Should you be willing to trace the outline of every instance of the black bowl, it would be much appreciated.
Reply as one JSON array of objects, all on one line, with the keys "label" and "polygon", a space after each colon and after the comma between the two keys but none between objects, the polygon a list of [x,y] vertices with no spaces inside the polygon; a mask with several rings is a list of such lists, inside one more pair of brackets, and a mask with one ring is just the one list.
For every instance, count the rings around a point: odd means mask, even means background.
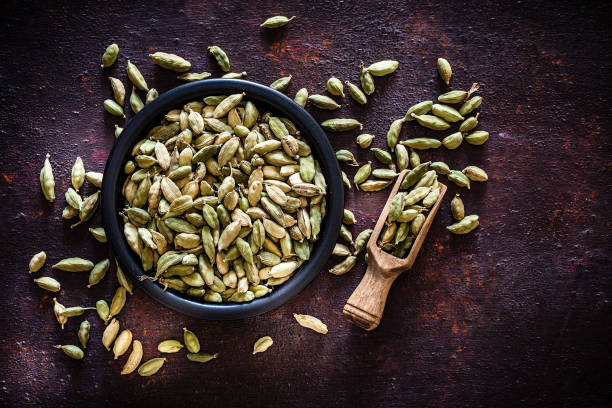
[{"label": "black bowl", "polygon": [[[288,97],[268,87],[248,81],[229,79],[213,79],[186,84],[162,94],[131,119],[122,132],[107,161],[102,188],[101,212],[104,227],[115,256],[124,270],[138,286],[157,301],[178,312],[198,318],[214,320],[240,319],[264,313],[278,307],[295,296],[314,279],[329,257],[337,240],[343,212],[344,200],[340,169],[333,150],[324,132],[312,116]],[[268,107],[274,112],[287,117],[294,122],[310,145],[315,157],[319,162],[328,185],[326,215],[323,220],[319,237],[313,248],[310,259],[303,264],[293,277],[269,294],[248,303],[216,304],[181,296],[170,291],[164,292],[160,285],[149,280],[142,281],[138,278],[144,274],[139,258],[131,251],[123,234],[123,223],[118,213],[123,208],[122,185],[124,178],[123,168],[135,143],[146,135],[149,129],[158,124],[160,120],[170,109],[182,107],[184,103],[212,95],[231,94],[245,92],[246,97]]]}]

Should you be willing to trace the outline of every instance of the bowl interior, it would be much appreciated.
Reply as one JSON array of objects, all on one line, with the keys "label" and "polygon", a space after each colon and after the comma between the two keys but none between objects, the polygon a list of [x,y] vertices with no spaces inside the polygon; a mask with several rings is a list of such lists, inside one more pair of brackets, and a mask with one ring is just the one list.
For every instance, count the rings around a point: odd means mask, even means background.
[{"label": "bowl interior", "polygon": [[[324,132],[312,116],[288,97],[266,86],[243,80],[214,79],[195,82],[178,87],[161,95],[130,120],[117,141],[107,161],[104,176],[101,208],[104,227],[118,262],[134,283],[159,302],[175,311],[199,318],[217,320],[238,319],[264,313],[279,306],[299,293],[319,272],[330,255],[337,238],[341,222],[344,203],[343,188],[340,171],[334,152]],[[161,119],[170,109],[179,108],[189,101],[202,100],[205,96],[237,93],[246,92],[245,98],[255,101],[259,107],[269,108],[271,112],[284,116],[293,121],[309,144],[315,157],[319,162],[328,186],[326,197],[327,206],[318,241],[314,244],[310,259],[303,264],[293,277],[267,295],[247,303],[230,303],[214,304],[187,297],[169,290],[164,292],[160,285],[149,280],[140,281],[140,277],[144,274],[138,256],[131,251],[123,235],[123,223],[119,214],[124,202],[121,190],[125,176],[123,168],[135,143],[145,137],[149,129],[158,124]]]}]

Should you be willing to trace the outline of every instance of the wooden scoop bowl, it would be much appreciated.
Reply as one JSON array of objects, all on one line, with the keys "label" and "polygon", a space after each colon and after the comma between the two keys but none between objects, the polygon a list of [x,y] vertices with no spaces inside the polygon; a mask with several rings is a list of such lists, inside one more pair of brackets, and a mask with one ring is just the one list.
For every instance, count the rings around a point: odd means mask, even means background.
[{"label": "wooden scoop bowl", "polygon": [[403,170],[398,176],[397,180],[381,214],[366,247],[368,258],[368,264],[366,272],[360,283],[350,297],[343,309],[343,314],[349,321],[362,328],[369,331],[377,327],[381,320],[390,287],[397,277],[403,272],[411,268],[434,219],[447,188],[444,184],[438,183],[440,187],[440,194],[437,201],[431,208],[427,217],[406,258],[398,258],[382,250],[377,244],[378,239],[386,221],[392,200],[398,191],[402,181],[409,170]]}]

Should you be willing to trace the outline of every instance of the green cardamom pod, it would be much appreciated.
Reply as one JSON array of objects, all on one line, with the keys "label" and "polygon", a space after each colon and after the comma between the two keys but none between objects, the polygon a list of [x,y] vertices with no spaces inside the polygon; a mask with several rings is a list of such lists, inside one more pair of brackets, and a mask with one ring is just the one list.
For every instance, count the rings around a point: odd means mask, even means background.
[{"label": "green cardamom pod", "polygon": [[354,176],[353,181],[354,182],[357,189],[359,190],[359,185],[367,180],[371,173],[372,166],[370,161],[368,161],[368,163],[360,167]]},{"label": "green cardamom pod", "polygon": [[65,196],[65,198],[68,205],[69,205],[73,208],[80,211],[82,206],[82,200],[80,196],[74,189],[70,188],[66,191]]},{"label": "green cardamom pod", "polygon": [[109,79],[115,100],[122,107],[125,101],[125,88],[122,82],[118,79],[113,77],[109,77]]},{"label": "green cardamom pod", "polygon": [[438,101],[444,103],[451,103],[453,104],[462,102],[467,96],[468,92],[460,90],[453,90],[438,96]]},{"label": "green cardamom pod", "polygon": [[273,342],[272,338],[269,336],[266,336],[262,337],[256,341],[253,347],[253,355],[259,353],[264,352],[271,346],[272,346]]},{"label": "green cardamom pod", "polygon": [[198,339],[196,335],[191,331],[185,328],[183,328],[184,332],[184,342],[187,349],[190,353],[198,353],[200,350],[200,344]]},{"label": "green cardamom pod", "polygon": [[390,149],[393,152],[398,142],[399,137],[402,129],[402,126],[405,120],[401,118],[394,121],[391,125],[387,133],[387,144]]},{"label": "green cardamom pod", "polygon": [[403,118],[407,121],[411,121],[415,119],[411,114],[419,115],[423,115],[429,112],[433,105],[433,101],[427,100],[418,103],[409,108],[407,112]]},{"label": "green cardamom pod", "polygon": [[116,139],[118,138],[123,130],[124,129],[115,124],[115,129],[114,134]]},{"label": "green cardamom pod", "polygon": [[393,159],[391,155],[388,151],[382,149],[376,148],[372,148],[370,149],[373,153],[377,160],[383,164],[388,164],[392,163]]},{"label": "green cardamom pod", "polygon": [[344,224],[341,225],[341,226],[339,235],[342,239],[351,244],[353,244],[352,234]]},{"label": "green cardamom pod", "polygon": [[411,116],[416,119],[419,124],[424,127],[434,130],[445,130],[449,128],[450,124],[443,119],[439,117],[425,114],[421,115],[417,115],[411,112]]},{"label": "green cardamom pod", "polygon": [[343,184],[350,190],[351,188],[351,184],[349,179],[347,175],[344,171],[341,171]]},{"label": "green cardamom pod", "polygon": [[485,143],[487,141],[489,137],[489,133],[485,131],[479,130],[477,130],[465,136],[464,138],[469,144],[476,145],[481,145]]},{"label": "green cardamom pod", "polygon": [[91,270],[89,277],[89,284],[86,286],[89,288],[94,285],[100,282],[105,276],[110,266],[110,260],[106,259],[96,264]]},{"label": "green cardamom pod", "polygon": [[394,179],[397,175],[397,174],[394,170],[390,169],[380,168],[381,169],[376,169],[372,172],[372,176],[377,178],[388,179]]},{"label": "green cardamom pod", "polygon": [[452,71],[450,63],[445,59],[443,58],[438,58],[437,63],[438,71],[440,76],[447,86],[450,84],[450,80],[452,75]]},{"label": "green cardamom pod", "polygon": [[390,205],[388,214],[387,218],[388,222],[392,222],[396,221],[402,212],[404,205],[404,192],[398,192],[393,198]]},{"label": "green cardamom pod", "polygon": [[408,151],[404,145],[400,144],[396,145],[395,150],[396,162],[399,170],[401,171],[405,169],[408,169],[410,162],[410,158],[412,154],[409,155]]},{"label": "green cardamom pod", "polygon": [[63,271],[72,272],[79,272],[88,271],[92,269],[94,265],[91,261],[81,258],[75,257],[67,258],[60,261],[52,266],[53,269],[58,269]]},{"label": "green cardamom pod", "polygon": [[208,72],[196,73],[190,72],[177,76],[178,79],[188,82],[192,82],[202,80],[209,78],[212,74]]},{"label": "green cardamom pod", "polygon": [[148,55],[153,61],[154,63],[163,68],[177,72],[184,72],[188,71],[191,67],[190,62],[179,56],[174,54],[162,52],[157,52]]},{"label": "green cardamom pod", "polygon": [[209,52],[216,60],[221,69],[225,72],[228,72],[230,69],[230,63],[226,53],[219,47],[217,46],[211,46],[207,48]]},{"label": "green cardamom pod", "polygon": [[358,164],[353,154],[349,151],[345,149],[341,149],[336,152],[336,156],[337,160],[341,162],[345,162],[351,165],[357,166]]},{"label": "green cardamom pod", "polygon": [[148,87],[144,78],[137,67],[128,60],[127,67],[127,71],[128,77],[133,84],[139,89],[144,91],[148,91]]},{"label": "green cardamom pod", "polygon": [[58,292],[61,290],[61,286],[59,282],[56,280],[50,277],[40,277],[42,278],[34,279],[34,281],[39,287],[48,291],[54,292]]},{"label": "green cardamom pod", "polygon": [[89,228],[89,231],[91,234],[98,242],[105,243],[107,242],[107,239],[106,234],[104,228],[100,227],[96,228]]},{"label": "green cardamom pod", "polygon": [[119,52],[119,48],[117,44],[113,43],[107,47],[104,53],[103,52],[101,68],[106,68],[112,66],[115,62],[118,56]]},{"label": "green cardamom pod", "polygon": [[308,101],[312,103],[315,106],[319,108],[329,110],[333,110],[337,109],[341,107],[338,103],[331,98],[323,95],[314,94],[308,97]]},{"label": "green cardamom pod", "polygon": [[110,311],[108,303],[104,300],[98,300],[96,303],[96,310],[98,315],[104,322],[106,324],[110,318]]},{"label": "green cardamom pod", "polygon": [[361,134],[357,137],[356,141],[357,143],[360,147],[365,149],[370,147],[374,139],[374,135],[368,134]]},{"label": "green cardamom pod", "polygon": [[55,348],[60,349],[68,356],[74,359],[80,360],[84,357],[84,353],[83,352],[78,346],[72,345],[56,345]]},{"label": "green cardamom pod", "polygon": [[164,358],[153,358],[144,363],[138,368],[138,372],[140,376],[149,376],[153,375],[159,371],[162,367],[166,359]]},{"label": "green cardamom pod", "polygon": [[235,73],[227,73],[221,76],[223,77],[220,78],[229,79],[238,79],[248,75],[246,71],[241,71],[243,72]]},{"label": "green cardamom pod", "polygon": [[351,225],[355,224],[355,217],[353,213],[349,210],[348,209],[344,209],[343,216],[343,220],[342,222],[346,225]]},{"label": "green cardamom pod", "polygon": [[391,180],[368,180],[359,185],[361,189],[360,190],[369,192],[380,191],[386,188],[390,185],[391,185],[393,181]]},{"label": "green cardamom pod", "polygon": [[144,104],[142,100],[138,94],[137,93],[135,87],[133,87],[132,90],[129,100],[132,111],[137,114],[139,112],[144,108]]},{"label": "green cardamom pod", "polygon": [[462,133],[466,133],[471,130],[475,128],[478,124],[478,119],[479,113],[474,116],[468,118],[463,121],[460,126],[459,131]]},{"label": "green cardamom pod", "polygon": [[357,255],[365,248],[370,238],[373,231],[372,229],[365,229],[358,234],[355,240],[354,247],[355,249],[353,254],[356,256]]},{"label": "green cardamom pod", "polygon": [[344,98],[343,86],[341,81],[337,78],[336,77],[332,77],[326,82],[326,87],[329,93],[336,96],[340,96]]},{"label": "green cardamom pod", "polygon": [[113,100],[111,99],[106,99],[103,104],[106,111],[112,115],[119,117],[124,117],[125,119],[125,115],[123,111],[123,108]]},{"label": "green cardamom pod", "polygon": [[74,188],[78,193],[79,188],[84,184],[85,176],[85,169],[81,157],[77,157],[71,171],[71,181]]},{"label": "green cardamom pod", "polygon": [[452,150],[458,148],[461,144],[463,140],[463,136],[461,132],[456,132],[446,137],[442,140],[442,144],[448,149]]},{"label": "green cardamom pod", "polygon": [[416,167],[406,174],[400,186],[401,189],[406,189],[415,184],[420,180],[422,176],[426,173],[431,162],[425,162]]},{"label": "green cardamom pod", "polygon": [[439,148],[442,144],[439,140],[431,138],[413,138],[415,139],[410,139],[402,141],[401,140],[401,144],[416,149],[421,150],[425,150],[433,148]]},{"label": "green cardamom pod", "polygon": [[470,113],[481,105],[482,101],[482,97],[480,96],[476,96],[468,100],[460,107],[459,112],[462,115],[466,115]]},{"label": "green cardamom pod", "polygon": [[146,95],[145,102],[145,104],[148,104],[155,100],[159,95],[159,92],[154,88],[150,88]]},{"label": "green cardamom pod", "polygon": [[306,106],[306,103],[308,99],[308,90],[305,88],[301,88],[296,94],[294,100],[295,102],[303,108]]},{"label": "green cardamom pod", "polygon": [[367,97],[357,85],[355,85],[348,81],[344,81],[347,86],[350,94],[352,98],[360,104],[363,105],[367,103]]},{"label": "green cardamom pod", "polygon": [[280,92],[284,92],[288,87],[292,78],[291,74],[290,76],[282,77],[276,80],[271,84],[270,83],[270,88],[271,88]]},{"label": "green cardamom pod", "polygon": [[90,337],[90,327],[91,327],[90,323],[86,320],[82,321],[79,327],[78,334],[78,338],[80,343],[85,350]]},{"label": "green cardamom pod", "polygon": [[323,129],[334,132],[339,132],[352,130],[357,128],[361,129],[364,127],[361,123],[354,119],[338,118],[328,119],[321,123]]},{"label": "green cardamom pod", "polygon": [[260,25],[260,27],[265,28],[276,28],[284,26],[289,22],[293,20],[297,16],[293,16],[290,18],[288,18],[284,16],[275,16],[269,18]]},{"label": "green cardamom pod", "polygon": [[[191,361],[195,362],[204,363],[208,362],[214,359],[218,358],[219,353],[211,354],[202,352],[200,353],[189,353],[187,354],[187,358]],[[213,294],[216,294],[220,296],[217,292],[213,292]]]},{"label": "green cardamom pod", "polygon": [[329,272],[335,275],[342,275],[348,272],[355,266],[357,258],[356,256],[347,256],[343,261],[337,264],[329,270]]},{"label": "green cardamom pod", "polygon": [[373,78],[371,74],[365,68],[363,61],[360,61],[360,80],[361,86],[363,90],[366,95],[371,95],[375,90],[375,86]]},{"label": "green cardamom pod", "polygon": [[410,150],[409,159],[410,167],[413,168],[414,168],[420,165],[421,161],[420,162],[420,157],[416,151],[412,148]]},{"label": "green cardamom pod", "polygon": [[452,215],[455,220],[459,221],[463,219],[465,215],[465,211],[463,202],[459,194],[456,194],[452,200],[451,201],[451,207],[450,205],[451,213]]},{"label": "green cardamom pod", "polygon": [[446,163],[438,161],[439,162],[434,162],[430,164],[430,169],[435,170],[438,174],[442,174],[445,175],[450,174],[450,169],[448,165]]},{"label": "green cardamom pod", "polygon": [[394,72],[399,66],[399,62],[392,60],[383,60],[370,65],[370,66],[365,69],[372,75],[377,76],[384,76]]},{"label": "green cardamom pod", "polygon": [[29,264],[29,273],[31,273],[36,272],[42,268],[46,261],[47,256],[45,252],[41,251],[33,256],[30,261]]},{"label": "green cardamom pod", "polygon": [[478,215],[471,215],[463,217],[463,219],[451,225],[446,227],[451,233],[456,234],[466,234],[470,232],[476,228],[479,224],[479,219]]},{"label": "green cardamom pod", "polygon": [[476,166],[468,166],[462,170],[462,174],[463,173],[472,181],[483,182],[488,180],[488,176],[486,172],[482,169]]},{"label": "green cardamom pod", "polygon": [[445,120],[448,122],[456,122],[464,120],[464,117],[455,109],[447,105],[439,104],[432,104],[432,113],[436,116]]},{"label": "green cardamom pod", "polygon": [[110,317],[115,316],[119,314],[123,308],[125,304],[126,300],[126,289],[123,287],[118,287],[116,290],[111,302],[110,309]]},{"label": "green cardamom pod", "polygon": [[457,186],[462,187],[466,187],[470,190],[470,180],[466,175],[459,171],[455,170],[451,170],[450,174],[447,176],[450,181],[454,182]]}]

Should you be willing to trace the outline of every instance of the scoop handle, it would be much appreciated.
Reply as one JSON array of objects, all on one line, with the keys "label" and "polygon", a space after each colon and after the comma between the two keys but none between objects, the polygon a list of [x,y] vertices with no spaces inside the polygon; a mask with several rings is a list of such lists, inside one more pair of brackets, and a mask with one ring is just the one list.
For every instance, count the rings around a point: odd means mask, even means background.
[{"label": "scoop handle", "polygon": [[348,300],[343,309],[344,316],[350,321],[356,325],[368,331],[375,329],[379,324],[382,317],[390,287],[398,275],[394,273],[392,277],[384,272],[377,262],[370,262],[363,278]]}]

